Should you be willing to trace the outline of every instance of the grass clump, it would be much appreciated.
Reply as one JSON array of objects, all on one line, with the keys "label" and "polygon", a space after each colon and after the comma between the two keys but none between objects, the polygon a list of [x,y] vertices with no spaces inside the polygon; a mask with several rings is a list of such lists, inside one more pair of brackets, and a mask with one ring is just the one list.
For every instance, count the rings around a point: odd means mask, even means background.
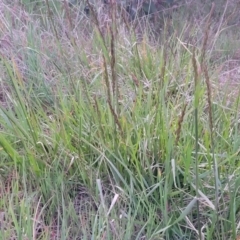
[{"label": "grass clump", "polygon": [[[67,5],[48,1],[27,8],[26,3],[13,5],[20,18],[14,19],[15,13],[5,0],[1,5],[1,96],[0,123],[1,127],[0,142],[1,171],[0,192],[0,239],[196,239],[236,239],[239,235],[239,125],[239,93],[227,87],[237,86],[237,34],[232,30],[235,26],[226,27],[230,5],[227,1],[219,23],[214,13],[219,10],[218,5],[203,9],[197,3],[195,7],[204,12],[200,15],[188,16],[192,21],[185,21],[187,4],[171,7],[171,18],[164,18],[160,24],[153,25],[151,19],[137,17],[130,24],[123,15],[119,15],[115,5],[108,5],[108,13],[91,9],[91,17],[80,14]],[[222,40],[226,31],[231,31],[232,48],[225,49]],[[226,54],[218,58],[219,51]]]}]

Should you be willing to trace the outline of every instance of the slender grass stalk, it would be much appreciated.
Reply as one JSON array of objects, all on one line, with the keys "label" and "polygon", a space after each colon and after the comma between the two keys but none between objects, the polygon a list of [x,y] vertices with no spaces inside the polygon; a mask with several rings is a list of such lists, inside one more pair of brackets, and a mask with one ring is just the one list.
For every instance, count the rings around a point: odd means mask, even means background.
[{"label": "slender grass stalk", "polygon": [[[194,118],[195,138],[195,175],[196,193],[198,200],[200,196],[199,193],[199,169],[198,171],[199,165],[198,160],[199,144],[199,140],[198,125],[199,125],[198,121],[198,117],[199,99],[199,89],[200,87],[199,78],[197,66],[197,63],[195,55],[195,49],[193,52],[192,60],[194,72],[194,88],[195,86],[194,93]],[[201,228],[199,203],[199,199],[196,204],[197,204],[197,211],[198,231],[198,235],[200,239],[201,240],[202,239]]]}]

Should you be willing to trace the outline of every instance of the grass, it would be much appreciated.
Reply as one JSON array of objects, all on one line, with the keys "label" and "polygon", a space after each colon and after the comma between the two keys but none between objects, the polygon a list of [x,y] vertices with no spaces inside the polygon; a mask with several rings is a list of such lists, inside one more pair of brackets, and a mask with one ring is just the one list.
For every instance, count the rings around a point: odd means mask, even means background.
[{"label": "grass", "polygon": [[65,4],[49,0],[45,2],[22,1],[22,5],[5,1],[0,4],[1,57],[0,160],[0,239],[120,239],[152,239],[238,239],[240,226],[239,165],[239,105],[238,76],[239,48],[237,28],[239,24],[234,11],[234,1],[220,1],[213,7],[199,3],[191,4],[183,1],[172,10],[171,18],[164,18],[154,26],[146,19],[138,17],[132,25],[124,18],[115,17],[113,8],[108,15],[93,10],[90,18],[76,12],[76,7],[70,8]]}]

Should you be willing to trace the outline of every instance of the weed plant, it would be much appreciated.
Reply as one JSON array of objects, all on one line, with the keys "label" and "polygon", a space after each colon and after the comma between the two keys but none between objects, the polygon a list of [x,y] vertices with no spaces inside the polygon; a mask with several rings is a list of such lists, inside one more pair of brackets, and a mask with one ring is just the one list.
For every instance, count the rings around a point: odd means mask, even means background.
[{"label": "weed plant", "polygon": [[98,8],[92,9],[90,17],[80,13],[76,6],[70,7],[67,3],[49,0],[36,2],[22,0],[22,4],[4,1],[0,5],[0,52],[1,83],[0,103],[0,239],[41,239],[45,240],[60,239],[126,239],[166,240],[183,239],[238,239],[240,226],[239,125],[239,33],[235,30],[240,25],[235,12],[237,1],[220,1],[214,5],[184,1],[170,9],[171,17],[162,18],[160,23],[153,25],[147,16],[143,19],[137,18],[130,22],[123,14],[119,16],[116,5],[110,3],[107,13],[102,14]]}]

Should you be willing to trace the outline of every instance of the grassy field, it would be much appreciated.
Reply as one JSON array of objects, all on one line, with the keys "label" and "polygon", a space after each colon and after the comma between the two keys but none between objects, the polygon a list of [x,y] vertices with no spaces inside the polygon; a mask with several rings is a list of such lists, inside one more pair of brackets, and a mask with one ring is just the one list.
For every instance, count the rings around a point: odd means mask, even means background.
[{"label": "grassy field", "polygon": [[178,240],[219,240],[240,239],[240,128],[239,124],[240,47],[240,23],[239,4],[237,0],[217,0],[214,6],[207,1],[175,1],[171,7],[162,8],[153,16],[137,16],[130,22],[126,13],[114,5],[95,7],[87,17],[82,3],[70,7],[65,1],[2,0],[0,4],[0,239],[5,240],[75,240],[96,239],[105,240]]}]

